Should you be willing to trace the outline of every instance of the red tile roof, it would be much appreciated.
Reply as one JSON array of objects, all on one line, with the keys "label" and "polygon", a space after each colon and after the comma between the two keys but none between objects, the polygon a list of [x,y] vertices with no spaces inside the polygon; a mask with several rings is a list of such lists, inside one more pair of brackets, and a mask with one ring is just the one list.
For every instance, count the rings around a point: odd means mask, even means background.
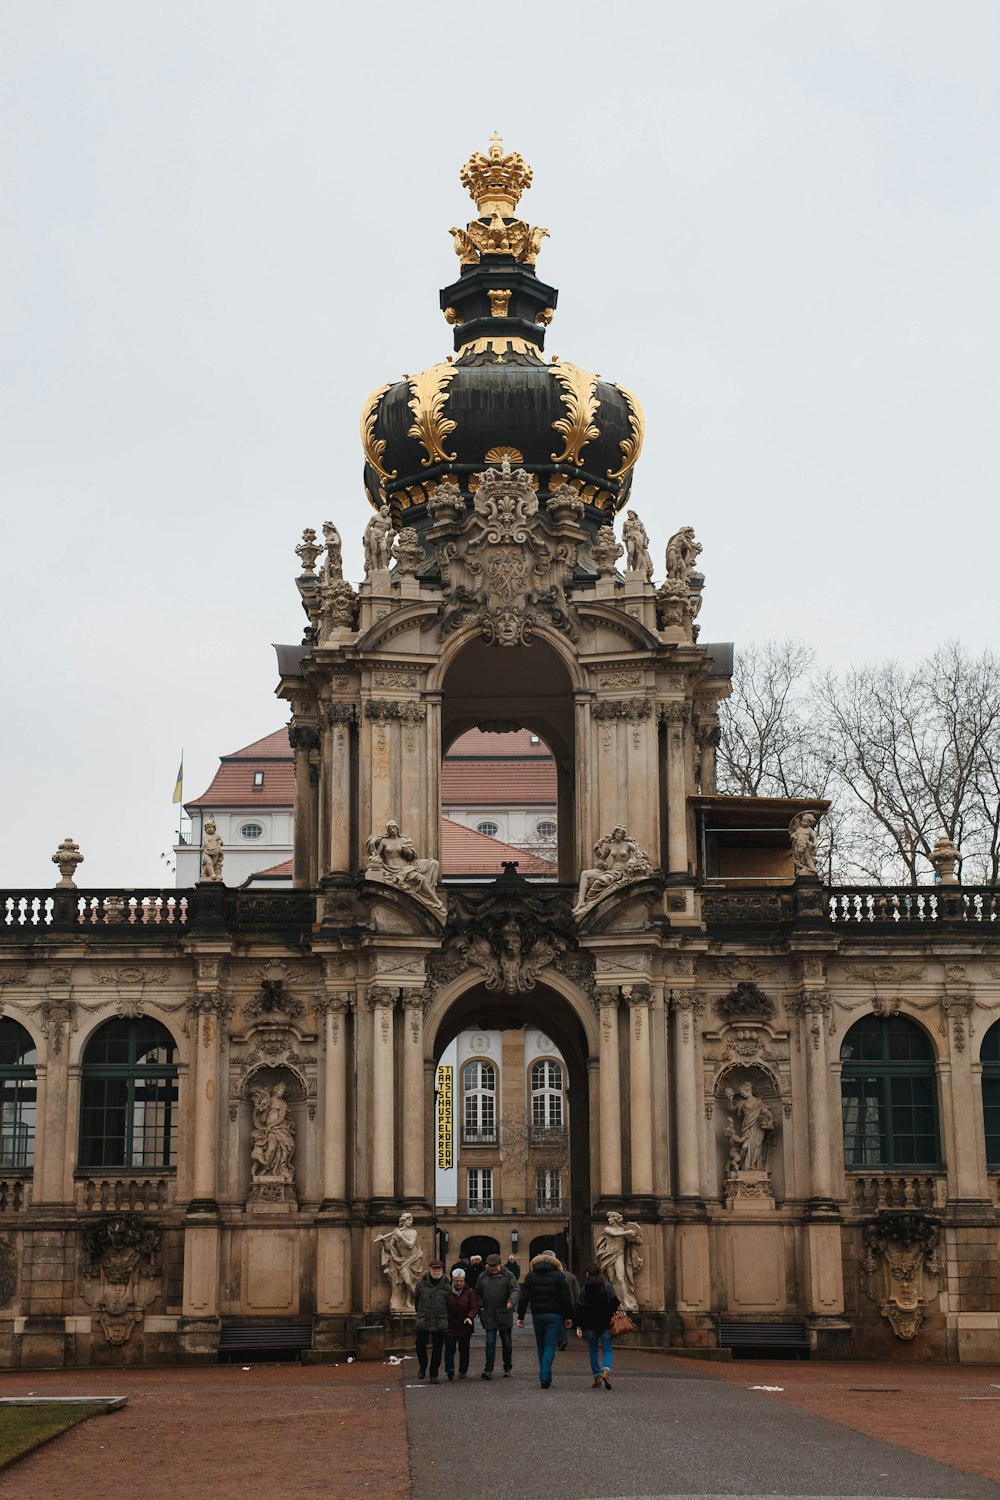
[{"label": "red tile roof", "polygon": [[292,878],[293,872],[293,861],[289,859],[285,861],[263,870],[255,872],[250,878],[255,880],[261,878]]},{"label": "red tile roof", "polygon": [[547,745],[526,728],[508,733],[486,732],[479,729],[471,729],[459,736],[448,749],[447,756],[474,756],[491,758],[529,755],[534,758],[551,759],[551,753]]},{"label": "red tile roof", "polygon": [[[185,802],[185,810],[204,809],[215,811],[225,808],[291,808],[294,801],[294,775],[293,760],[286,727],[220,758],[220,766],[207,790],[198,798]],[[264,786],[253,786],[253,772],[264,771]]]},{"label": "red tile roof", "polygon": [[494,759],[456,761],[446,758],[442,765],[441,793],[443,806],[550,806],[554,811],[557,801],[556,774],[554,761]]},{"label": "red tile roof", "polygon": [[557,867],[555,863],[496,839],[481,834],[474,830],[447,818],[441,818],[442,873],[446,875],[502,875],[502,860],[517,860],[519,875],[538,874],[557,876]]}]

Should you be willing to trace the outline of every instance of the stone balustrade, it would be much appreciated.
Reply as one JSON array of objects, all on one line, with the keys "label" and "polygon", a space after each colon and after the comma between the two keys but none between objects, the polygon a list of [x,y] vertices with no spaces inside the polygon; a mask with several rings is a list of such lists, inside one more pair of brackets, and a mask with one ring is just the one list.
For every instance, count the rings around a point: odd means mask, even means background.
[{"label": "stone balustrade", "polygon": [[42,935],[53,938],[86,930],[87,941],[174,941],[186,934],[216,934],[248,937],[265,930],[295,937],[312,930],[316,920],[317,900],[315,893],[291,890],[259,892],[220,885],[179,890],[112,889],[0,891],[0,941],[35,942]]},{"label": "stone balustrade", "polygon": [[86,1177],[77,1180],[75,1187],[75,1202],[78,1212],[100,1214],[141,1212],[167,1209],[173,1205],[175,1197],[175,1179],[171,1174],[145,1177],[133,1176]]},{"label": "stone balustrade", "polygon": [[885,1209],[932,1209],[942,1207],[947,1199],[947,1177],[942,1173],[910,1173],[888,1172],[860,1173],[848,1172],[847,1187],[850,1207],[855,1211],[874,1212]]},{"label": "stone balustrade", "polygon": [[28,1209],[31,1203],[32,1191],[31,1177],[8,1175],[0,1177],[0,1215],[20,1213]]}]

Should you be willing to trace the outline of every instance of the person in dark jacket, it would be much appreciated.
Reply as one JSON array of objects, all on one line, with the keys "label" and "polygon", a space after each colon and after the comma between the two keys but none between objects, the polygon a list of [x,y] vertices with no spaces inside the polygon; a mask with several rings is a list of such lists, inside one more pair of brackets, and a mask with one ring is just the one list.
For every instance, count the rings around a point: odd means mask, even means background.
[{"label": "person in dark jacket", "polygon": [[468,1284],[472,1290],[475,1290],[480,1276],[483,1272],[484,1268],[482,1256],[472,1254],[466,1274]]},{"label": "person in dark jacket", "polygon": [[471,1337],[474,1329],[478,1305],[475,1292],[467,1286],[465,1273],[460,1267],[452,1273],[452,1294],[447,1306],[448,1326],[444,1341],[444,1362],[447,1379],[453,1381],[456,1347],[459,1354],[459,1379],[466,1379],[469,1366]]},{"label": "person in dark jacket", "polygon": [[509,1271],[514,1277],[516,1281],[520,1282],[521,1272],[520,1264],[512,1253],[506,1261],[505,1269]]},{"label": "person in dark jacket", "polygon": [[451,1284],[444,1278],[442,1262],[436,1260],[430,1264],[428,1273],[417,1282],[414,1294],[416,1321],[416,1349],[419,1379],[423,1379],[427,1371],[427,1347],[430,1339],[430,1383],[437,1383],[445,1335],[448,1328],[448,1305],[452,1296]]},{"label": "person in dark jacket", "polygon": [[502,1267],[499,1254],[491,1254],[487,1259],[485,1269],[479,1278],[476,1287],[480,1320],[486,1334],[485,1367],[480,1378],[491,1379],[495,1361],[497,1339],[499,1334],[502,1349],[504,1378],[510,1377],[512,1369],[512,1330],[514,1314],[514,1302],[518,1292],[518,1283],[508,1270]]},{"label": "person in dark jacket", "polygon": [[594,1387],[611,1388],[612,1350],[611,1319],[619,1304],[619,1299],[597,1264],[591,1264],[586,1269],[586,1279],[576,1306],[575,1319],[578,1338],[587,1338]]},{"label": "person in dark jacket", "polygon": [[[581,1293],[580,1283],[576,1277],[568,1268],[564,1267],[553,1251],[546,1251],[545,1255],[565,1276],[570,1297],[571,1308],[575,1309]],[[567,1330],[564,1326],[559,1329],[557,1341],[557,1348],[561,1353],[568,1347],[568,1335]]]},{"label": "person in dark jacket", "polygon": [[557,1263],[544,1254],[533,1258],[523,1284],[518,1304],[518,1326],[523,1328],[525,1315],[530,1305],[538,1352],[540,1386],[545,1389],[551,1387],[553,1362],[560,1326],[572,1327],[574,1314],[565,1277]]}]

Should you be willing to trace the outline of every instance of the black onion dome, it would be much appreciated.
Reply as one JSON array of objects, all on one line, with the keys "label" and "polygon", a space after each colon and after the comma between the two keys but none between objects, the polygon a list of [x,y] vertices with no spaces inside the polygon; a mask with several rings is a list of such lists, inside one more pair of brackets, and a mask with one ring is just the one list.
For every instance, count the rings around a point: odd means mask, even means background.
[{"label": "black onion dome", "polygon": [[535,476],[542,505],[550,492],[568,481],[588,507],[583,521],[590,529],[607,523],[627,501],[643,435],[642,409],[633,394],[565,360],[543,360],[545,329],[552,318],[559,293],[536,277],[534,259],[545,232],[512,217],[520,188],[530,182],[530,172],[516,152],[505,158],[497,145],[487,157],[476,154],[463,170],[463,180],[476,198],[483,216],[453,233],[462,263],[460,279],[440,292],[441,306],[454,329],[455,356],[371,393],[362,411],[361,432],[365,456],[364,483],[372,505],[388,502],[395,524],[424,529],[428,497],[439,482],[452,481],[468,496],[476,490],[478,474],[506,459]]}]

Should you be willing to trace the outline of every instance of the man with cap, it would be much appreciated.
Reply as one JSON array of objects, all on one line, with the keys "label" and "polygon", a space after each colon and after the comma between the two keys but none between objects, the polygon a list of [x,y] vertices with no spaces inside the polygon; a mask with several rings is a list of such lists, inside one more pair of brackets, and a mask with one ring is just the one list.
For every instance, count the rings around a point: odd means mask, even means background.
[{"label": "man with cap", "polygon": [[430,1341],[430,1383],[437,1383],[445,1337],[449,1324],[448,1307],[453,1294],[451,1285],[444,1275],[442,1261],[435,1260],[430,1263],[428,1271],[416,1284],[414,1295],[417,1361],[419,1378],[424,1380],[428,1362],[428,1341]]},{"label": "man with cap", "polygon": [[501,1341],[504,1378],[509,1377],[512,1369],[512,1335],[514,1300],[518,1290],[518,1283],[508,1270],[503,1268],[498,1253],[487,1256],[485,1269],[479,1277],[476,1288],[480,1320],[486,1334],[485,1366],[481,1379],[492,1379],[498,1333]]}]

